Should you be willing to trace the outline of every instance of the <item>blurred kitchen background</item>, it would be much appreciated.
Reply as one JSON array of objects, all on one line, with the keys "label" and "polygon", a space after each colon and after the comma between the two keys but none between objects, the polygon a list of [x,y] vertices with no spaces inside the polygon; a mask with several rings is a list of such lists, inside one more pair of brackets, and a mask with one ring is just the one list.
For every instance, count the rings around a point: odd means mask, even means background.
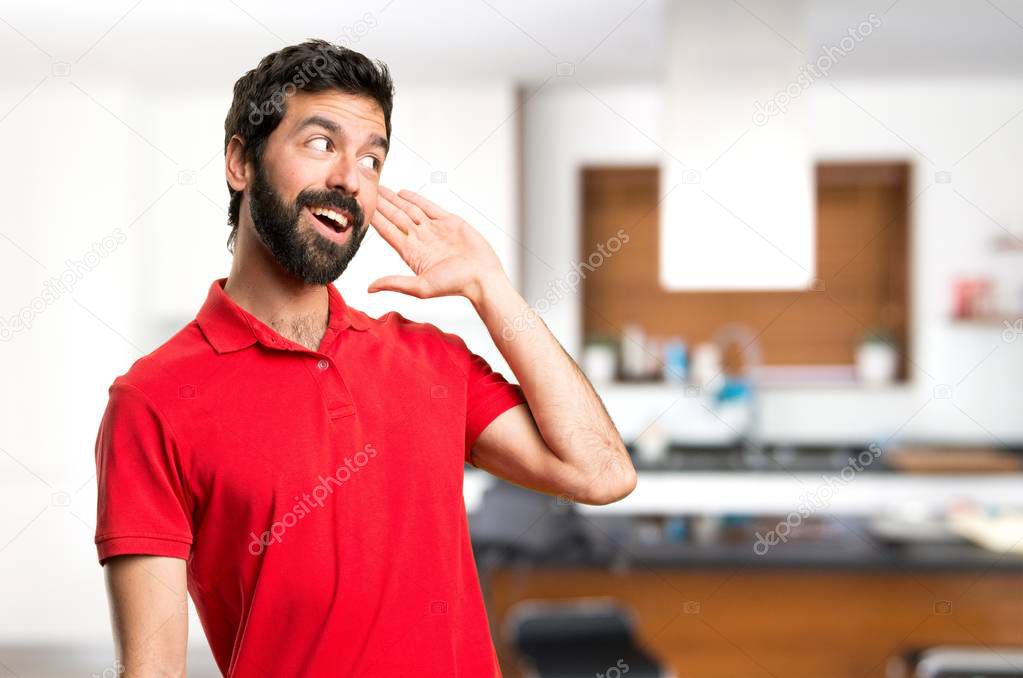
[{"label": "blurred kitchen background", "polygon": [[[0,423],[0,677],[116,676],[105,594],[93,540],[95,514],[94,439],[111,380],[193,318],[213,279],[228,274],[223,125],[234,81],[267,53],[310,37],[327,38],[388,62],[397,82],[393,141],[383,183],[419,191],[467,219],[490,240],[528,302],[590,376],[635,458],[639,487],[623,502],[599,508],[533,495],[467,469],[465,497],[495,641],[507,676],[1023,676],[1023,0],[632,0],[621,2],[468,0],[277,3],[257,0],[174,3],[128,0],[89,5],[58,0],[5,0],[0,6],[0,185],[5,209],[0,222],[0,364],[5,384]],[[366,294],[368,282],[405,266],[373,232],[337,286],[351,304],[376,316],[392,309],[456,333],[510,379],[512,375],[467,302]],[[190,675],[216,676],[198,619],[192,611]]]}]

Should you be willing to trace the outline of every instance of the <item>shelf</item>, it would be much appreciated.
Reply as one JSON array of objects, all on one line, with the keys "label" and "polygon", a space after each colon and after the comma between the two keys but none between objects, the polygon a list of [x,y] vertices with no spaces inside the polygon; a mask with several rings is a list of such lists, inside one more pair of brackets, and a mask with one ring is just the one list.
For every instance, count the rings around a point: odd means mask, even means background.
[{"label": "shelf", "polygon": [[980,316],[968,317],[957,317],[953,316],[951,320],[953,324],[968,325],[987,325],[1003,327],[1004,328],[1007,323],[1010,327],[1019,323],[1023,331],[1023,323],[1020,322],[1023,317],[1023,311],[1017,312],[998,312]]}]

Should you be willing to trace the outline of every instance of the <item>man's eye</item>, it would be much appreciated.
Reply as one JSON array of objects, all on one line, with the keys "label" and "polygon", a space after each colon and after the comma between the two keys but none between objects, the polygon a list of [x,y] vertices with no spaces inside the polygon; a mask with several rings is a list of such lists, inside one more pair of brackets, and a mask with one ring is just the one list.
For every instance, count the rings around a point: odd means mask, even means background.
[{"label": "man's eye", "polygon": [[374,156],[363,156],[359,161],[360,163],[369,168],[375,170],[379,170],[381,164],[379,159]]},{"label": "man's eye", "polygon": [[307,142],[311,145],[317,150],[326,151],[330,150],[331,144],[330,140],[325,137],[316,137]]}]

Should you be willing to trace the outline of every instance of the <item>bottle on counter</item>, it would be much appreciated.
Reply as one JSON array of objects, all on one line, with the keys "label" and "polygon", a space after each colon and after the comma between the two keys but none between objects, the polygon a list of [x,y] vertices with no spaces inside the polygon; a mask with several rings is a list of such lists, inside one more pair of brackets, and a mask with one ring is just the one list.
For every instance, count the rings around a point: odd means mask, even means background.
[{"label": "bottle on counter", "polygon": [[593,384],[613,382],[617,375],[619,364],[618,354],[620,349],[617,344],[612,338],[601,335],[597,335],[588,340],[583,350],[582,369]]},{"label": "bottle on counter", "polygon": [[646,334],[641,326],[636,323],[628,323],[623,327],[621,346],[621,370],[623,379],[639,379],[644,378],[647,358],[647,341]]},{"label": "bottle on counter", "polygon": [[688,351],[686,343],[678,336],[669,339],[665,342],[663,350],[663,378],[665,382],[674,384],[685,383],[688,377]]},{"label": "bottle on counter", "polygon": [[723,382],[723,359],[721,349],[712,342],[704,342],[697,345],[693,352],[691,367],[691,380],[698,388],[716,393],[720,388]]}]

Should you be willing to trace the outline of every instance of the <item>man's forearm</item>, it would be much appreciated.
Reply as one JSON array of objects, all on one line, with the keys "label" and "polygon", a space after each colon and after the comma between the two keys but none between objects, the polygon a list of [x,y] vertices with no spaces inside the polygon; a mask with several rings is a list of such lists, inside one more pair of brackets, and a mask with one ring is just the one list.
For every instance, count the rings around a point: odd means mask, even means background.
[{"label": "man's forearm", "polygon": [[186,564],[184,559],[135,554],[117,556],[105,565],[104,571],[108,593],[116,654],[118,665],[123,668],[123,678],[183,678],[186,674],[186,657],[188,622]]},{"label": "man's forearm", "polygon": [[559,459],[578,471],[586,484],[610,478],[627,486],[626,494],[634,483],[634,472],[622,439],[592,385],[538,315],[514,288],[502,271],[481,280],[470,300],[511,369],[523,390],[538,428],[549,448]]}]

